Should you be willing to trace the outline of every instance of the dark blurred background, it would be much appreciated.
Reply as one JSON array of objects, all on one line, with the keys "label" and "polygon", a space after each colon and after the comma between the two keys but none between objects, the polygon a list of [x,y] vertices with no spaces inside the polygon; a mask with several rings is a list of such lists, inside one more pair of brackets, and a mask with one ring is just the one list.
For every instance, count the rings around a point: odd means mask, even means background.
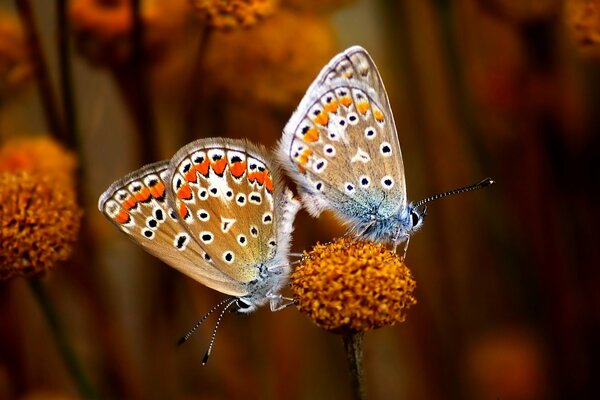
[{"label": "dark blurred background", "polygon": [[[431,203],[425,227],[412,238],[407,259],[417,282],[417,305],[410,309],[405,323],[366,334],[365,365],[368,391],[371,399],[600,399],[597,366],[600,355],[600,272],[598,192],[600,71],[600,0],[511,0],[237,1],[248,6],[232,16],[219,11],[221,1],[98,0],[0,1],[0,144],[21,137],[51,135],[77,155],[80,171],[77,187],[84,218],[73,256],[38,280],[58,316],[62,332],[93,392],[98,398],[159,399],[342,399],[351,397],[341,338],[321,330],[293,308],[272,314],[266,307],[249,316],[227,315],[220,329],[209,365],[200,365],[214,322],[210,321],[182,348],[174,342],[223,296],[208,289],[146,255],[97,211],[97,198],[112,181],[148,162],[168,158],[182,145],[196,138],[213,136],[244,137],[272,148],[311,80],[333,55],[354,43],[366,47],[378,65],[389,94],[402,147],[410,201],[493,176],[497,184],[484,190]],[[0,282],[0,399],[70,399],[85,396],[67,367],[39,299],[26,277]],[[316,221],[302,211],[296,221],[293,250],[300,252],[342,233],[338,224],[326,216]],[[40,54],[55,98],[44,97],[38,83]],[[23,25],[29,6],[42,50],[28,48],[31,27]]]}]

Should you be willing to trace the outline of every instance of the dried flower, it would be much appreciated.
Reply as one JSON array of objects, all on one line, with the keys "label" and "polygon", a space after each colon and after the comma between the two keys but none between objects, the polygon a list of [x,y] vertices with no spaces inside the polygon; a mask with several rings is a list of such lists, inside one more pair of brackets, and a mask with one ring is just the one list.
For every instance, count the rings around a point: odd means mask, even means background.
[{"label": "dried flower", "polygon": [[600,2],[593,0],[570,0],[565,3],[565,9],[564,16],[568,27],[575,42],[579,44],[581,50],[598,55],[600,48]]},{"label": "dried flower", "polygon": [[417,303],[412,293],[416,285],[409,270],[396,253],[389,250],[382,244],[345,238],[340,238],[326,245],[317,244],[292,274],[292,288],[294,295],[298,300],[298,308],[319,326],[327,330],[338,332],[364,331],[405,321],[407,308]]},{"label": "dried flower", "polygon": [[32,81],[33,71],[33,65],[30,58],[29,48],[26,42],[24,35],[20,26],[14,18],[4,14],[0,14],[0,101],[16,93]]},{"label": "dried flower", "polygon": [[[79,52],[94,64],[115,66],[123,64],[129,61],[131,54],[131,44],[133,24],[133,15],[132,0],[73,0],[70,5],[69,13],[76,46]],[[179,36],[174,34],[184,27],[189,11],[187,0],[172,0],[168,1],[152,0],[142,0],[140,11],[143,28],[145,49],[147,58],[152,61],[161,58],[173,38]]]},{"label": "dried flower", "polygon": [[212,95],[226,95],[228,98],[243,102],[262,102],[274,105],[283,105],[293,107],[299,100],[314,77],[335,51],[333,30],[327,20],[311,15],[299,14],[282,10],[270,18],[248,30],[229,32],[214,32],[208,45],[204,67],[206,75],[210,77],[206,83]]},{"label": "dried flower", "polygon": [[255,24],[261,19],[273,13],[276,4],[276,0],[190,0],[191,3],[201,17],[211,26],[218,28],[224,28],[249,27]]},{"label": "dried flower", "polygon": [[10,172],[25,171],[35,174],[42,174],[51,176],[53,180],[65,185],[72,186],[74,181],[74,173],[77,163],[75,156],[64,148],[57,142],[53,139],[47,136],[42,137],[20,138],[13,139],[4,144],[0,151],[0,172]]},{"label": "dried flower", "polygon": [[76,202],[76,196],[71,187],[59,184],[48,175],[19,172],[14,173],[4,172],[0,174],[0,280],[6,280],[16,276],[30,276],[50,270],[59,262],[64,261],[70,256],[79,231],[81,212]]}]

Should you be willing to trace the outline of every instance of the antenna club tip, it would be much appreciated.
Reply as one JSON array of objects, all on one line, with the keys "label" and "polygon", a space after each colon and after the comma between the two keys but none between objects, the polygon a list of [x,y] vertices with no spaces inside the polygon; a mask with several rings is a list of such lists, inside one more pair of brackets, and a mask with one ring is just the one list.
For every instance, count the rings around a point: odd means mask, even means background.
[{"label": "antenna club tip", "polygon": [[496,181],[489,177],[481,181],[480,185],[483,186],[488,186],[494,184],[495,182]]},{"label": "antenna club tip", "polygon": [[207,364],[210,354],[211,353],[207,351],[204,356],[202,362],[202,364],[203,366]]},{"label": "antenna club tip", "polygon": [[177,346],[179,346],[186,342],[187,340],[187,338],[185,337],[180,338],[177,342]]}]

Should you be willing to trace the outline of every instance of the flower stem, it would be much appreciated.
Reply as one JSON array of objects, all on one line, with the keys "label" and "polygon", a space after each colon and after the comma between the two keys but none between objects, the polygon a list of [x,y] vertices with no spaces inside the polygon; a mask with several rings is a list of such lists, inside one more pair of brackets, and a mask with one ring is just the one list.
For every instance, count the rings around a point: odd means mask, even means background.
[{"label": "flower stem", "polygon": [[64,333],[58,316],[40,279],[35,277],[28,280],[28,281],[38,303],[46,319],[59,350],[62,355],[68,369],[76,384],[82,398],[87,399],[95,399],[97,397],[93,389],[79,363]]},{"label": "flower stem", "polygon": [[366,394],[364,382],[363,365],[363,347],[362,347],[364,332],[352,332],[350,333],[346,333],[342,335],[347,359],[351,375],[352,395],[354,400],[362,400],[366,399]]},{"label": "flower stem", "polygon": [[60,140],[65,142],[65,134],[60,113],[57,106],[56,97],[53,89],[49,69],[43,51],[39,32],[36,26],[34,14],[30,0],[16,0],[15,3],[21,22],[25,29],[35,69],[35,74],[45,117],[52,135]]}]

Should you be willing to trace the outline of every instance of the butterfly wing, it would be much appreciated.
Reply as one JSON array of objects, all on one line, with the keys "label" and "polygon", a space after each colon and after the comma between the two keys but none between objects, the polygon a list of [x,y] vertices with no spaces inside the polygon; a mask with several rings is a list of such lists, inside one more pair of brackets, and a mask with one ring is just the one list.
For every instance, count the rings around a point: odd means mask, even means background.
[{"label": "butterfly wing", "polygon": [[242,296],[246,294],[246,288],[218,269],[199,244],[195,241],[181,224],[177,215],[167,203],[168,194],[166,182],[169,176],[168,162],[164,161],[148,165],[115,182],[99,197],[99,210],[120,229],[147,251],[169,265],[208,287],[233,296]]},{"label": "butterfly wing", "polygon": [[[265,150],[242,140],[213,138],[196,140],[178,151],[171,161],[170,168],[173,172],[169,186],[172,191],[171,207],[177,210],[182,224],[193,238],[198,241],[216,266],[233,279],[240,282],[250,282],[257,279],[260,271],[259,266],[274,258],[277,252],[283,255],[282,263],[287,263],[287,251],[291,229],[291,221],[297,209],[284,186],[278,168],[271,164]],[[287,229],[288,239],[282,240],[281,235]]]},{"label": "butterfly wing", "polygon": [[388,98],[379,73],[372,59],[363,48],[355,46],[334,57],[313,82],[286,126],[278,150],[278,156],[287,171],[300,187],[305,205],[310,213],[317,216],[325,209],[332,209],[342,220],[351,225],[363,224],[373,217],[388,218],[406,207],[406,193],[403,162],[396,130]]}]

